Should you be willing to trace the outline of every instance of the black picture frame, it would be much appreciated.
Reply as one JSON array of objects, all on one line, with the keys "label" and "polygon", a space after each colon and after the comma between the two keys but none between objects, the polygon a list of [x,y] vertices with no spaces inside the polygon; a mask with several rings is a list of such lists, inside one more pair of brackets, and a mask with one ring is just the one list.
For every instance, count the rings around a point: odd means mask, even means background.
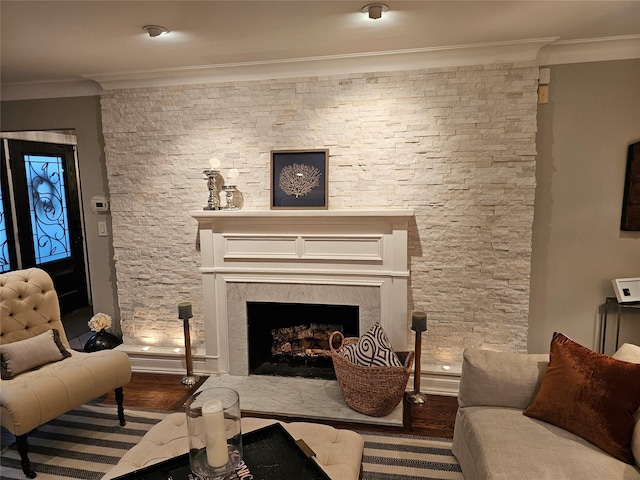
[{"label": "black picture frame", "polygon": [[640,231],[640,142],[632,143],[628,148],[628,155],[626,171],[621,223],[621,230],[626,231]]},{"label": "black picture frame", "polygon": [[270,186],[270,209],[328,209],[328,161],[329,153],[327,149],[319,149],[315,150],[271,150]]}]

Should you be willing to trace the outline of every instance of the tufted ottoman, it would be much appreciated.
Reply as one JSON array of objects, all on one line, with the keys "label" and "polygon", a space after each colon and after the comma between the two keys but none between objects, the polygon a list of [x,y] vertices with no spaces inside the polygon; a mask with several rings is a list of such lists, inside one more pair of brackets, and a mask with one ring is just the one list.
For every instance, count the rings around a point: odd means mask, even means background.
[{"label": "tufted ottoman", "polygon": [[[355,432],[314,423],[296,422],[289,423],[279,422],[295,439],[302,439],[316,454],[316,461],[332,480],[357,480],[360,476],[363,447],[364,443],[362,437]],[[117,464],[101,480],[108,480],[132,471],[188,452],[186,418],[184,413],[172,413],[148,431],[137,445],[127,452]],[[246,417],[242,419],[242,429],[244,433],[275,423],[275,420]]]}]

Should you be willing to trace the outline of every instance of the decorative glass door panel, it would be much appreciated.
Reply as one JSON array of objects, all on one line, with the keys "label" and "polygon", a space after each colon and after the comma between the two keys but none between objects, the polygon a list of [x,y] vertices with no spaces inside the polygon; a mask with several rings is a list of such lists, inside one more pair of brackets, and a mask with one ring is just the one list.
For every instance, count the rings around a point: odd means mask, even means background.
[{"label": "decorative glass door panel", "polygon": [[9,253],[9,248],[7,232],[6,219],[4,208],[4,201],[2,188],[0,186],[0,273],[2,273],[11,270],[11,265]]},{"label": "decorative glass door panel", "polygon": [[13,217],[11,213],[11,205],[12,207],[7,171],[6,152],[4,143],[0,147],[0,273],[8,272],[13,269],[19,268],[16,255],[16,249],[13,224]]},{"label": "decorative glass door panel", "polygon": [[28,194],[31,217],[31,226],[33,234],[33,242],[36,266],[48,262],[67,258],[71,256],[69,236],[69,224],[67,216],[66,196],[63,173],[63,158],[59,156],[25,155],[24,160],[26,172]]},{"label": "decorative glass door panel", "polygon": [[[0,224],[0,247],[6,239],[7,248],[0,250],[0,267],[9,270],[20,268],[38,267],[47,271],[52,278],[57,292],[62,313],[66,313],[89,305],[88,288],[86,273],[82,220],[76,171],[74,147],[69,145],[44,143],[18,140],[4,140],[3,158],[8,151],[8,161],[2,161],[2,192],[4,224]],[[7,192],[11,192],[11,202],[7,201]],[[7,226],[4,233],[1,225]]]}]

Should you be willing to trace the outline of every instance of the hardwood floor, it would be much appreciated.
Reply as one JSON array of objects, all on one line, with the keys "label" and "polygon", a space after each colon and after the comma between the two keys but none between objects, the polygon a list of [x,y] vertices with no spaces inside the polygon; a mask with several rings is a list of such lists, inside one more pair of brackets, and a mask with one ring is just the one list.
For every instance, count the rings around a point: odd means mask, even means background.
[{"label": "hardwood floor", "polygon": [[[153,410],[182,411],[183,405],[191,392],[196,390],[207,378],[202,376],[199,383],[192,387],[188,387],[181,384],[182,375],[155,374],[149,373],[139,373],[133,372],[130,383],[124,386],[124,399],[125,411],[127,407]],[[115,405],[115,396],[113,391],[95,400],[97,404]]]},{"label": "hardwood floor", "polygon": [[[427,402],[422,405],[414,405],[404,402],[404,426],[400,428],[375,426],[359,424],[349,424],[337,422],[323,422],[339,427],[362,430],[387,431],[437,437],[452,438],[454,422],[457,409],[457,397],[427,395]],[[125,413],[127,408],[155,409],[173,411],[182,411],[182,407],[190,392],[198,388],[199,384],[191,388],[181,385],[181,375],[154,374],[148,373],[133,373],[131,381],[124,389]],[[96,400],[97,403],[115,405],[114,393],[112,392]],[[270,418],[278,418],[285,421],[292,421],[291,417],[275,417],[270,414]],[[201,378],[200,384],[206,379]]]}]

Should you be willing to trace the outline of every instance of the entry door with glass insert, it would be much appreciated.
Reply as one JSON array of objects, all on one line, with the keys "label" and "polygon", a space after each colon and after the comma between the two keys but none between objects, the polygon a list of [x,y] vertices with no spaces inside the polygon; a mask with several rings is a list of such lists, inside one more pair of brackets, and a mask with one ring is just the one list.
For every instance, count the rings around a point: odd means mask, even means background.
[{"label": "entry door with glass insert", "polygon": [[89,305],[85,266],[81,215],[73,146],[13,140],[4,140],[2,152],[2,221],[0,225],[0,241],[2,245],[0,265],[3,271],[36,266],[48,272],[52,278],[59,298],[61,311],[66,313]]}]

